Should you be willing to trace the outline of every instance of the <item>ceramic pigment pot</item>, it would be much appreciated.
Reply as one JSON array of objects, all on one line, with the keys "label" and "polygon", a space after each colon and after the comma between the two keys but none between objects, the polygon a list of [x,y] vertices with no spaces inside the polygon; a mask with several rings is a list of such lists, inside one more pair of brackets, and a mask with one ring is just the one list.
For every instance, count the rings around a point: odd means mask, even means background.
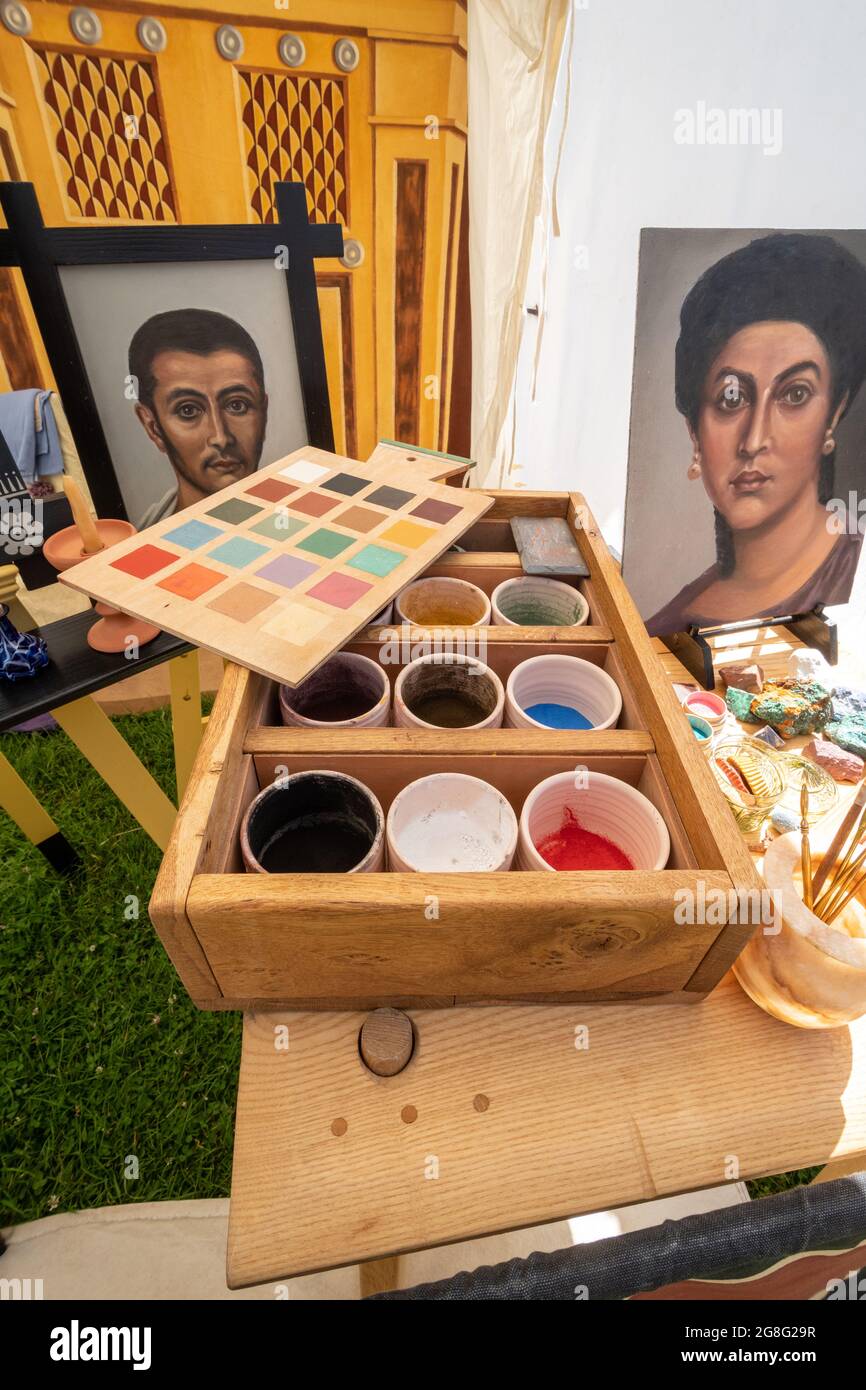
[{"label": "ceramic pigment pot", "polygon": [[459,654],[435,653],[419,658],[405,666],[397,678],[394,691],[394,722],[397,727],[476,729],[501,727],[503,716],[505,695],[501,680],[488,666],[474,658]]},{"label": "ceramic pigment pot", "polygon": [[[596,863],[589,857],[584,863],[568,862],[569,843],[579,855],[581,831],[600,837],[628,860],[617,867],[656,871],[665,867],[670,853],[670,838],[666,824],[652,803],[629,784],[607,774],[579,770],[554,775],[541,782],[526,798],[520,817],[517,865],[521,869],[555,871],[558,867],[596,869]],[[542,852],[557,835],[562,838],[560,862],[551,862]],[[604,845],[594,845],[589,847],[594,856]]]},{"label": "ceramic pigment pot", "polygon": [[496,587],[491,596],[493,625],[530,626],[570,626],[586,624],[589,614],[589,605],[579,590],[565,582],[539,576],[526,575],[505,580]]},{"label": "ceramic pigment pot", "polygon": [[486,625],[490,622],[491,607],[487,595],[475,585],[463,580],[444,577],[424,577],[407,586],[395,599],[395,617],[401,622],[420,627],[460,627]]},{"label": "ceramic pigment pot", "polygon": [[506,688],[505,726],[520,728],[586,728],[603,729],[615,726],[621,714],[622,698],[618,686],[608,674],[598,666],[579,657],[567,655],[543,655],[524,660],[511,671]]},{"label": "ceramic pigment pot", "polygon": [[500,791],[482,780],[465,774],[439,773],[416,780],[403,789],[394,800],[388,814],[386,831],[389,869],[400,872],[457,872],[502,871],[510,868],[517,843],[518,825],[514,810]]},{"label": "ceramic pigment pot", "polygon": [[[834,1028],[850,1022],[866,1013],[866,908],[857,896],[831,925],[819,918],[802,902],[801,843],[799,831],[783,835],[771,843],[764,858],[763,875],[772,908],[733,965],[734,975],[751,999],[773,1017],[802,1028]],[[829,846],[834,827],[825,827],[813,838],[812,871],[819,867],[823,851]]]},{"label": "ceramic pigment pot", "polygon": [[285,725],[307,727],[355,728],[384,726],[389,722],[391,703],[390,685],[385,671],[378,663],[360,654],[338,652],[295,688],[280,685],[279,699],[282,718]]},{"label": "ceramic pigment pot", "polygon": [[384,858],[384,814],[375,795],[358,780],[341,773],[317,770],[292,774],[261,790],[243,816],[240,837],[243,859],[247,872],[272,873],[339,873],[372,872],[382,869]]}]

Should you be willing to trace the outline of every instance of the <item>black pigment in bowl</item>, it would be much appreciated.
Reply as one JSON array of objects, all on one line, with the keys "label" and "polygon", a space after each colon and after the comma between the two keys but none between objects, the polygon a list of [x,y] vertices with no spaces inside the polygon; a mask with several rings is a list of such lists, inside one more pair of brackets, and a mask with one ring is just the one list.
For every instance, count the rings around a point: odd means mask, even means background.
[{"label": "black pigment in bowl", "polygon": [[359,782],[342,774],[315,771],[291,775],[261,792],[246,812],[240,839],[247,869],[271,873],[344,873],[357,869],[382,840],[383,822],[381,807],[371,792]]}]

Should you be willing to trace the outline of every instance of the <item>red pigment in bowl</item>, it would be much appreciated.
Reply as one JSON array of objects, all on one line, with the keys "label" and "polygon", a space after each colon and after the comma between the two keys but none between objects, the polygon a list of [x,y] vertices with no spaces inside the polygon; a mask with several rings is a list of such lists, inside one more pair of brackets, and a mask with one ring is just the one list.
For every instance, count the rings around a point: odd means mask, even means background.
[{"label": "red pigment in bowl", "polygon": [[587,830],[580,825],[570,808],[566,808],[563,822],[558,830],[544,837],[536,846],[539,853],[556,870],[632,870],[635,866],[624,852],[608,838]]}]

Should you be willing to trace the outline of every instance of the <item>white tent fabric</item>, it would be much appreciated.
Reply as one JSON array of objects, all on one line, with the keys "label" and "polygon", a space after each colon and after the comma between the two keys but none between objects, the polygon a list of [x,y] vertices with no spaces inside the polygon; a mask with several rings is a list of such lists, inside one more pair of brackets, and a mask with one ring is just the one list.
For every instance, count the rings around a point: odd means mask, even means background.
[{"label": "white tent fabric", "polygon": [[477,483],[501,487],[508,470],[509,450],[502,438],[513,396],[512,389],[523,323],[523,299],[532,248],[534,223],[541,207],[545,138],[565,31],[570,11],[568,0],[475,0],[468,6],[469,168],[469,218],[472,331],[472,456],[478,462]]},{"label": "white tent fabric", "polygon": [[[531,489],[577,489],[585,493],[609,543],[621,546],[629,436],[639,242],[641,227],[856,228],[866,227],[866,182],[859,176],[866,125],[866,92],[862,72],[866,41],[866,9],[861,0],[825,0],[819,13],[808,0],[729,0],[722,13],[710,0],[666,0],[660,7],[641,0],[588,0],[573,9],[569,97],[565,61],[561,64],[546,143],[545,179],[551,183],[559,151],[561,121],[566,116],[557,198],[561,236],[539,217],[523,302],[540,305],[544,318],[525,317],[513,399],[503,404],[502,418],[514,418],[514,475]],[[678,112],[711,109],[777,111],[775,143],[683,143]],[[682,468],[690,461],[690,448],[683,428]],[[504,166],[496,151],[491,178]],[[478,319],[480,335],[495,316]],[[865,563],[857,579],[866,588]]]}]

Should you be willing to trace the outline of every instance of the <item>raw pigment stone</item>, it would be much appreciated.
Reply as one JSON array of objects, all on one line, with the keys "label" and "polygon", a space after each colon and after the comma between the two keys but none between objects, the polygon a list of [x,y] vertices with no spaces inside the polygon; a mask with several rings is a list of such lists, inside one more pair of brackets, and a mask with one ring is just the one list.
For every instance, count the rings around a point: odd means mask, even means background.
[{"label": "raw pigment stone", "polygon": [[761,694],[752,700],[751,713],[752,721],[769,724],[785,739],[799,735],[812,733],[823,728],[830,716],[831,700],[829,692],[818,683],[802,681],[792,678],[786,678],[779,681],[767,683]]},{"label": "raw pigment stone", "polygon": [[754,733],[753,737],[762,741],[770,748],[776,750],[780,749],[784,747],[784,740],[778,735],[774,729],[766,725]]},{"label": "raw pigment stone", "polygon": [[865,766],[862,758],[823,738],[813,737],[803,749],[803,754],[825,770],[837,781],[858,782],[863,775]]},{"label": "raw pigment stone", "polygon": [[787,667],[788,676],[803,680],[819,682],[828,688],[832,688],[833,676],[832,669],[821,653],[814,649],[806,647],[794,649],[789,655]]},{"label": "raw pigment stone", "polygon": [[736,663],[719,668],[719,674],[726,686],[753,693],[759,693],[763,690],[764,676],[762,668],[756,663]]},{"label": "raw pigment stone", "polygon": [[832,699],[832,712],[831,717],[833,721],[846,721],[851,718],[866,720],[866,692],[848,687],[838,686],[833,690]]},{"label": "raw pigment stone", "polygon": [[866,759],[866,716],[853,716],[839,720],[834,719],[826,725],[824,732],[827,737],[844,749],[856,755],[861,758]]},{"label": "raw pigment stone", "polygon": [[725,697],[725,701],[728,708],[737,719],[746,722],[761,722],[754,718],[752,712],[753,694],[733,686],[728,686]]}]

